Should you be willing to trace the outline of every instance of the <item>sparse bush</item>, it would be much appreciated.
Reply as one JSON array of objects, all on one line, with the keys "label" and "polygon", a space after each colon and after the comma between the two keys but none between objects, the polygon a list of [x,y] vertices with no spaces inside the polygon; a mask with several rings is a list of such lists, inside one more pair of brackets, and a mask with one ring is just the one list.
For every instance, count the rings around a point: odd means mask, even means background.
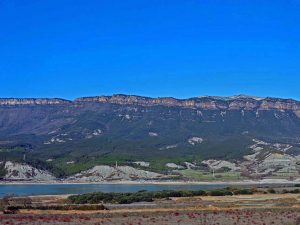
[{"label": "sparse bush", "polygon": [[298,189],[290,190],[290,191],[285,189],[281,192],[284,194],[290,193],[291,194],[299,194],[300,193],[300,189]]},{"label": "sparse bush", "polygon": [[294,194],[299,194],[300,192],[300,190],[299,189],[295,189],[290,192]]},{"label": "sparse bush", "polygon": [[0,199],[0,211],[4,211],[7,205],[6,205],[4,200],[2,199]]},{"label": "sparse bush", "polygon": [[268,188],[268,193],[272,194],[276,194],[276,191],[274,189],[270,188],[269,190]]},{"label": "sparse bush", "polygon": [[236,195],[252,195],[253,193],[254,192],[250,189],[241,189],[239,190],[240,189],[234,191],[235,196]]},{"label": "sparse bush", "polygon": [[233,192],[229,190],[223,189],[219,189],[221,190],[216,190],[210,191],[209,195],[214,196],[229,196],[227,195],[232,196],[233,194]]},{"label": "sparse bush", "polygon": [[41,210],[83,210],[81,211],[90,210],[104,210],[106,209],[102,204],[99,204],[95,205],[52,205],[34,206],[8,206],[7,209],[9,211],[14,211],[22,209],[26,209]]},{"label": "sparse bush", "polygon": [[0,200],[0,210],[4,212],[5,213],[12,214],[16,213],[14,212],[20,208],[26,208],[31,207],[32,201],[29,197],[20,197],[6,196],[1,199]]}]

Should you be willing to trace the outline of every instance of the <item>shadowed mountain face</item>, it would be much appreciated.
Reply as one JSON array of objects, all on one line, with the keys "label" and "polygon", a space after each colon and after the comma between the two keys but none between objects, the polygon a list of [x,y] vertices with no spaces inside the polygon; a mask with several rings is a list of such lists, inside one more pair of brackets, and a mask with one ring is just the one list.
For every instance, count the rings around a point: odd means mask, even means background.
[{"label": "shadowed mountain face", "polygon": [[300,142],[300,102],[291,99],[259,98],[246,96],[224,97],[203,97],[180,100],[172,98],[151,98],[135,96],[115,95],[108,96],[81,98],[71,101],[60,99],[0,99],[0,144],[1,150],[0,157],[16,159],[26,153],[30,157],[43,161],[55,159],[59,161],[82,162],[111,162],[117,159],[147,160],[156,158],[163,159],[177,158],[226,159],[239,159],[249,152],[249,146],[253,138],[274,142],[287,143],[297,147]]}]

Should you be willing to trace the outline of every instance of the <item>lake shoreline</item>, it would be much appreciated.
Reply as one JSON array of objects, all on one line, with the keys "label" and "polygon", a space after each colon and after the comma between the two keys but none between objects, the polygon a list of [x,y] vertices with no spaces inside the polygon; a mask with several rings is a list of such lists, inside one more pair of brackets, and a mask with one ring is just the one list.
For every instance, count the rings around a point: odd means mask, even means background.
[{"label": "lake shoreline", "polygon": [[90,184],[97,185],[258,185],[263,184],[261,185],[270,184],[299,184],[300,182],[299,180],[292,181],[277,179],[269,179],[267,180],[254,180],[232,181],[116,181],[94,182],[75,182],[53,181],[0,181],[0,185],[56,185],[77,185],[75,184],[82,185],[86,185]]}]

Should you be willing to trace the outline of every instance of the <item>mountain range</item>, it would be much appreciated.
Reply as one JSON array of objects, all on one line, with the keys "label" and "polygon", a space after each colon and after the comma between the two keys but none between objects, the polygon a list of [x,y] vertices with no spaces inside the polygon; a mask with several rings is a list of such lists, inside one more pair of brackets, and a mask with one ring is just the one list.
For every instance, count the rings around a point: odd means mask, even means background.
[{"label": "mountain range", "polygon": [[[200,170],[211,167],[215,162],[228,165],[220,168],[233,169],[232,162],[236,165],[242,162],[246,165],[238,170],[251,176],[271,175],[260,169],[261,163],[270,156],[274,157],[279,155],[293,158],[293,171],[298,171],[297,157],[300,152],[300,102],[292,99],[285,99],[268,97],[264,98],[242,95],[227,97],[206,96],[186,99],[166,98],[153,98],[120,94],[111,96],[82,97],[72,101],[63,99],[29,98],[24,99],[10,98],[0,98],[0,161],[10,161],[30,164],[36,168],[47,170],[56,176],[61,178],[74,175],[100,165],[114,165],[116,161],[121,165],[126,166],[130,165],[139,168],[148,163],[148,169],[153,172],[166,173],[174,166],[179,169],[189,164],[195,166]],[[245,162],[247,157],[254,155],[255,160],[250,164]],[[277,166],[272,172],[277,172],[285,166]]]}]

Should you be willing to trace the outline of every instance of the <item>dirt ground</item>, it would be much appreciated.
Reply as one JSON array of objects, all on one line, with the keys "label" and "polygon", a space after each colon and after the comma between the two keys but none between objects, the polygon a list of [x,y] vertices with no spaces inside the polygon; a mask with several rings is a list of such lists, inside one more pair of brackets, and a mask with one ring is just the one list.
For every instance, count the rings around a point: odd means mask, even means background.
[{"label": "dirt ground", "polygon": [[[115,205],[111,204],[104,205],[110,210],[96,211],[56,211],[22,210],[13,215],[0,215],[0,224],[21,225],[29,224],[36,225],[44,224],[63,225],[80,225],[85,224],[89,225],[112,224],[128,225],[155,224],[170,225],[168,224],[230,225],[234,224],[239,225],[254,224],[267,225],[271,224],[280,225],[287,225],[300,224],[300,195],[296,194],[257,194],[255,195],[231,196],[214,197],[210,196],[183,198],[176,198],[169,200],[161,200],[150,203],[144,203],[125,205]],[[63,202],[63,197],[36,197],[33,201],[40,202]]]}]

